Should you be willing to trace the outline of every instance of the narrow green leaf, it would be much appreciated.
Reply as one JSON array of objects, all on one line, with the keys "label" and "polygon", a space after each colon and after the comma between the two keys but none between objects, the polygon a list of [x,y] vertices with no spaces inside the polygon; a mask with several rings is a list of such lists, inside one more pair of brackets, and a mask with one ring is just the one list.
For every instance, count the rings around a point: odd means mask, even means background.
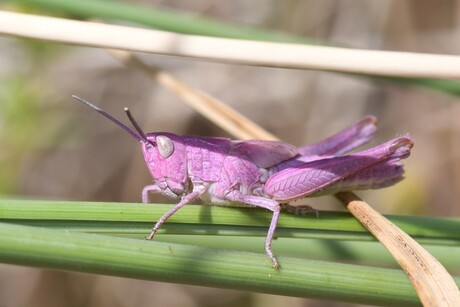
[{"label": "narrow green leaf", "polygon": [[[172,205],[156,204],[134,204],[60,201],[12,200],[0,199],[0,221],[17,224],[44,227],[65,231],[74,231],[142,239],[149,233],[156,220],[170,209]],[[348,213],[330,212],[321,212],[319,218],[312,215],[300,216],[287,213],[282,214],[276,234],[279,239],[274,241],[274,249],[277,255],[288,255],[304,258],[323,259],[389,266],[394,266],[394,260],[378,242],[352,217]],[[263,253],[263,244],[271,217],[271,213],[261,209],[189,205],[178,211],[158,232],[155,240],[184,243],[208,247],[253,251]],[[388,216],[391,220],[417,239],[421,243],[452,272],[459,272],[458,260],[460,256],[459,219],[401,216]]]},{"label": "narrow green leaf", "polygon": [[279,257],[282,268],[276,272],[264,254],[211,249],[179,244],[155,242],[82,233],[0,223],[0,261],[7,263],[143,279],[217,287],[293,296],[319,298],[380,305],[418,305],[419,301],[408,279],[402,271],[320,261],[305,260],[289,257]]},{"label": "narrow green leaf", "polygon": [[[0,219],[7,220],[71,221],[104,221],[108,225],[112,222],[142,222],[146,224],[136,226],[145,229],[170,209],[174,205],[156,204],[112,203],[90,202],[18,200],[0,199]],[[191,205],[185,207],[172,216],[165,225],[174,223],[181,224],[198,224],[198,228],[206,224],[206,231],[219,231],[220,227],[227,225],[249,226],[251,230],[258,227],[267,228],[271,219],[271,212],[261,209],[245,207],[232,207]],[[281,214],[278,225],[278,236],[295,237],[303,237],[302,233],[322,230],[330,232],[329,234],[334,235],[338,232],[347,232],[346,235],[353,235],[354,239],[365,238],[372,238],[361,224],[347,212],[322,212],[318,219],[313,215],[298,215],[287,213]],[[460,245],[460,219],[407,216],[396,216],[386,215],[390,220],[410,235],[422,239],[438,239],[444,244]],[[233,231],[235,229],[222,227],[222,231]],[[218,229],[211,226],[217,225]],[[83,224],[77,224],[77,228]],[[133,224],[125,226],[133,227]],[[242,229],[243,233],[248,229]]]}]

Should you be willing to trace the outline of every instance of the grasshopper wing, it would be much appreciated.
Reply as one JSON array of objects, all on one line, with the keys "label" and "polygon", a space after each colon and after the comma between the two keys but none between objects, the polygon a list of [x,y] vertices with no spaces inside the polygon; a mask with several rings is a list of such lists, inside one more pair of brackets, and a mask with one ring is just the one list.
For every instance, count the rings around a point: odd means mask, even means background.
[{"label": "grasshopper wing", "polygon": [[[350,190],[352,186],[366,186],[366,185],[358,181],[366,178],[367,181],[376,180],[376,182],[389,182],[390,178],[398,176],[401,178],[402,173],[399,161],[409,156],[411,148],[413,144],[409,136],[397,138],[365,151],[355,154],[337,157],[326,158],[304,163],[294,167],[287,168],[278,172],[271,176],[265,184],[264,191],[275,200],[282,202],[287,202],[309,196],[321,194],[321,191],[327,190],[337,192],[341,190]],[[376,178],[369,177],[369,170],[378,170],[374,176]],[[357,182],[347,182],[348,177]],[[373,187],[372,181],[367,186]],[[394,182],[399,181],[395,178]],[[336,189],[333,188],[337,185]]]},{"label": "grasshopper wing", "polygon": [[261,168],[268,168],[282,162],[292,158],[299,154],[295,146],[285,142],[277,141],[251,140],[247,141],[233,141],[231,147],[230,154],[234,154],[245,157],[257,166]]},{"label": "grasshopper wing", "polygon": [[305,156],[340,156],[368,142],[373,138],[376,131],[376,124],[377,120],[375,116],[368,115],[341,131],[317,143],[305,146],[298,149],[300,155]]}]

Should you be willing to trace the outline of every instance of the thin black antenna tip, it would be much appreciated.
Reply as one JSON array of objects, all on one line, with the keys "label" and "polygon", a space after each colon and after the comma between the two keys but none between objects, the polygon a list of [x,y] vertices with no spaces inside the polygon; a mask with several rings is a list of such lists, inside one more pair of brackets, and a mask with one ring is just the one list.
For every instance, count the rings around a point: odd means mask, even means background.
[{"label": "thin black antenna tip", "polygon": [[101,109],[88,101],[78,96],[74,95],[72,95],[72,99],[73,98],[77,100],[98,111],[99,112],[103,110]]}]

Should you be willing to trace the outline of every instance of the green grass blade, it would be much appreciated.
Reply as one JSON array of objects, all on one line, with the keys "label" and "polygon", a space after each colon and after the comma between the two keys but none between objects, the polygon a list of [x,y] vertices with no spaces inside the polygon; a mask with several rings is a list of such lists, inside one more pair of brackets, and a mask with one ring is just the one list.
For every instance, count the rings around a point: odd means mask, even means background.
[{"label": "green grass blade", "polygon": [[[325,240],[311,239],[284,238],[276,240],[273,244],[273,249],[276,255],[289,256],[298,258],[340,262],[398,268],[400,267],[391,255],[380,242],[368,242],[334,239]],[[180,235],[173,235],[161,236],[156,237],[156,241],[186,244],[192,244],[211,248],[236,250],[263,253],[264,237],[252,237],[230,236],[222,238],[221,236],[199,235],[194,236]],[[423,247],[429,251],[447,270],[453,274],[460,274],[460,266],[458,260],[460,256],[460,247],[432,245],[428,245],[424,244]]]},{"label": "green grass blade", "polygon": [[[131,238],[143,239],[150,231],[155,221],[169,209],[172,205],[156,204],[134,204],[60,201],[12,200],[2,199],[0,203],[0,221],[24,225],[45,227],[63,231],[75,231]],[[319,218],[312,216],[299,216],[287,213],[282,214],[277,231],[278,240],[274,241],[274,249],[277,255],[288,255],[304,258],[323,259],[389,266],[394,266],[394,260],[378,242],[352,217],[348,213],[328,212],[321,212]],[[263,243],[272,214],[268,211],[251,208],[242,208],[190,205],[180,210],[159,229],[156,240],[190,244],[208,247],[251,251],[263,253]],[[460,235],[457,230],[460,226],[460,219],[401,216],[388,216],[392,221],[413,236],[421,243],[452,272],[459,272],[458,259],[460,255]]]},{"label": "green grass blade", "polygon": [[264,254],[212,249],[180,244],[165,243],[90,234],[0,223],[0,261],[7,263],[143,279],[244,290],[275,294],[304,297],[321,298],[359,303],[370,303],[380,305],[418,305],[419,301],[409,281],[402,271],[320,261],[305,260],[289,257],[279,257],[282,268],[276,272]]},{"label": "green grass blade", "polygon": [[[0,219],[7,220],[69,221],[102,221],[108,224],[112,222],[127,222],[146,223],[138,226],[142,232],[174,205],[159,204],[109,203],[94,202],[50,201],[0,199]],[[229,207],[189,205],[180,210],[169,219],[165,226],[173,223],[198,225],[198,228],[204,225],[210,226],[202,231],[217,233],[218,229],[212,228],[212,225],[222,226],[229,225],[247,226],[253,235],[253,229],[259,227],[266,229],[271,219],[271,213],[266,210],[246,207]],[[323,230],[333,232],[349,232],[348,235],[358,234],[356,238],[370,236],[363,226],[348,213],[332,212],[321,212],[318,219],[313,215],[302,216],[287,213],[281,214],[278,225],[281,236],[290,237],[302,236],[302,232],[306,230],[309,232]],[[452,244],[459,245],[460,239],[460,219],[407,216],[396,216],[386,215],[390,220],[410,235],[419,238],[434,239],[445,240],[452,240]],[[223,227],[223,231],[232,231],[232,229]],[[246,232],[247,228],[241,231]]]}]

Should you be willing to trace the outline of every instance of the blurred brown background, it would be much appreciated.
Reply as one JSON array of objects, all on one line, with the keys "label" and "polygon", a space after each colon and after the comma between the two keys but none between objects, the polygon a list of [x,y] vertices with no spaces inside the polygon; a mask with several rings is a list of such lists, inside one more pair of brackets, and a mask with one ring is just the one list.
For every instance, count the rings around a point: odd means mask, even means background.
[{"label": "blurred brown background", "polygon": [[[138,144],[118,128],[72,100],[70,95],[77,94],[104,108],[116,117],[124,119],[123,106],[129,106],[144,130],[215,136],[228,136],[225,132],[217,128],[183,104],[173,95],[152,82],[141,73],[125,68],[103,50],[0,37],[0,192],[2,196],[24,198],[139,202],[141,188],[150,182]],[[412,156],[406,162],[406,179],[396,186],[382,190],[358,193],[382,213],[459,216],[460,180],[460,108],[457,97],[421,88],[331,73],[242,66],[212,63],[173,57],[143,56],[146,61],[156,64],[196,87],[224,101],[285,141],[300,145],[316,141],[333,133],[368,113],[379,117],[379,132],[375,144],[401,134],[410,133],[416,141]],[[230,22],[265,27],[298,34],[328,43],[371,49],[450,54],[459,53],[460,8],[457,1],[361,1],[351,0],[331,1],[242,1],[220,2],[202,0],[193,2],[173,1],[144,1],[143,5],[159,5],[178,9]],[[0,265],[0,307],[23,306],[325,306],[326,302],[213,289],[62,272],[56,272],[4,265]],[[315,208],[341,210],[340,206],[333,197],[309,201]],[[328,306],[343,305],[331,302]]]}]

